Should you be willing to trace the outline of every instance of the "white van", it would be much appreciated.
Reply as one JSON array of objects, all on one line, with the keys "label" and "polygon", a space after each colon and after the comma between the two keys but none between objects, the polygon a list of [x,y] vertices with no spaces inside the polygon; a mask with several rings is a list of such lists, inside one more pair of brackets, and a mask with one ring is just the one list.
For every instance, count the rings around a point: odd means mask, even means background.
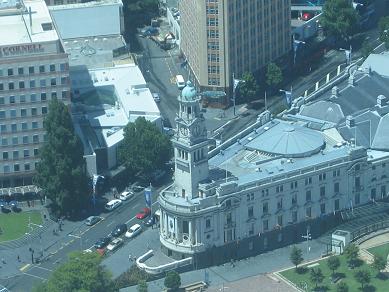
[{"label": "white van", "polygon": [[118,199],[115,199],[110,201],[105,205],[105,209],[108,211],[111,211],[118,207],[122,204],[122,201]]},{"label": "white van", "polygon": [[185,81],[182,75],[176,75],[176,82],[178,89],[183,89],[185,86]]}]

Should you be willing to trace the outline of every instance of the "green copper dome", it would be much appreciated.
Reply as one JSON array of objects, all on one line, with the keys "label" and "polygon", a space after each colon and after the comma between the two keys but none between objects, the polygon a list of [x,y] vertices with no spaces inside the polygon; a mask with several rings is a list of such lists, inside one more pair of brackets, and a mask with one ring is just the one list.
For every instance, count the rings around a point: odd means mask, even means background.
[{"label": "green copper dome", "polygon": [[187,81],[186,85],[183,89],[181,95],[183,100],[191,101],[196,99],[197,93],[197,92],[192,83],[190,82],[192,81]]}]

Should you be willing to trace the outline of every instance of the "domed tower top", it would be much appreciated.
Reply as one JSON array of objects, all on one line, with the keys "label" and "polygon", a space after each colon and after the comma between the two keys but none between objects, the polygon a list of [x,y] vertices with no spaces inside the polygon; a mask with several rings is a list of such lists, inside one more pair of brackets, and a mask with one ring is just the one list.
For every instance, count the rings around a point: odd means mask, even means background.
[{"label": "domed tower top", "polygon": [[183,102],[190,102],[197,101],[197,92],[193,85],[191,81],[187,81],[186,85],[183,89],[180,96],[179,100]]}]

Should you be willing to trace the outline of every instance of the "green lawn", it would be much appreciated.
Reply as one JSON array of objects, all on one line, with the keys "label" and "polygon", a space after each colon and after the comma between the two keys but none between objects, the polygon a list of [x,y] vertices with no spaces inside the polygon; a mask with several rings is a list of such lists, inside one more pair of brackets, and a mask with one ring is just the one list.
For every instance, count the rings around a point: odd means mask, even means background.
[{"label": "green lawn", "polygon": [[[0,225],[1,231],[0,238],[0,242],[12,240],[19,238],[31,230],[28,226],[29,220],[29,216],[31,219],[31,223],[42,224],[42,218],[41,213],[37,211],[27,212],[16,213],[12,212],[7,214],[0,214]],[[39,227],[31,225],[34,228],[39,228]]]},{"label": "green lawn", "polygon": [[383,257],[385,258],[383,259],[387,259],[389,252],[389,243],[381,245],[368,249],[368,250],[371,254],[375,255],[379,255]]},{"label": "green lawn", "polygon": [[[339,256],[341,263],[341,265],[337,271],[338,275],[343,278],[336,283],[343,281],[347,283],[350,292],[360,291],[360,284],[355,281],[354,274],[358,269],[367,269],[370,273],[371,277],[371,281],[369,285],[375,288],[368,291],[385,292],[389,291],[389,280],[383,280],[376,277],[377,273],[373,268],[363,262],[361,266],[350,270],[347,266],[346,260],[344,256]],[[312,291],[314,288],[314,284],[310,280],[310,273],[309,269],[304,273],[300,274],[296,272],[294,268],[285,271],[280,274],[285,277],[292,282],[294,282],[297,286],[301,286],[298,284],[305,282],[308,286],[308,291]],[[336,284],[331,283],[331,272],[327,266],[326,260],[323,260],[316,262],[320,264],[313,268],[320,268],[325,276],[324,280],[321,286],[327,288],[326,292],[327,291],[336,291]]]}]

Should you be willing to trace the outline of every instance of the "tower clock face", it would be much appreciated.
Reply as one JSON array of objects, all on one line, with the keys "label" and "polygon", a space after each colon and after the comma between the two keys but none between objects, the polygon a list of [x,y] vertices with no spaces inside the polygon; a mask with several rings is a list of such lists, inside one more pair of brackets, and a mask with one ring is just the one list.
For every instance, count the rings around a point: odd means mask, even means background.
[{"label": "tower clock face", "polygon": [[187,128],[183,127],[181,127],[180,130],[181,134],[185,136],[187,136],[188,132]]}]

